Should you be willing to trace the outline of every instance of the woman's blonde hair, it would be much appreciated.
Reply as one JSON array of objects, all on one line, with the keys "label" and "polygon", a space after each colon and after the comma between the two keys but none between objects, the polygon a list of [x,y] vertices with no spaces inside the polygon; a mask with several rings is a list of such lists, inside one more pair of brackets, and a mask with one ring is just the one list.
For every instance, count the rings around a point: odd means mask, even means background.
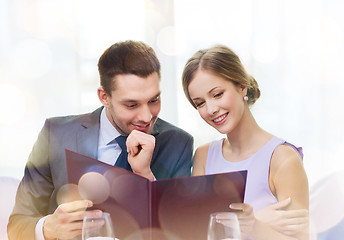
[{"label": "woman's blonde hair", "polygon": [[226,80],[231,81],[238,86],[243,86],[247,87],[247,91],[248,103],[250,105],[254,104],[256,100],[260,97],[260,91],[257,83],[255,79],[250,75],[246,71],[238,56],[230,49],[223,45],[216,45],[208,49],[204,49],[200,50],[193,55],[187,62],[184,68],[182,76],[182,83],[184,92],[187,98],[192,105],[196,108],[189,94],[188,87],[191,81],[192,81],[197,70],[204,70],[209,71],[218,76]]}]

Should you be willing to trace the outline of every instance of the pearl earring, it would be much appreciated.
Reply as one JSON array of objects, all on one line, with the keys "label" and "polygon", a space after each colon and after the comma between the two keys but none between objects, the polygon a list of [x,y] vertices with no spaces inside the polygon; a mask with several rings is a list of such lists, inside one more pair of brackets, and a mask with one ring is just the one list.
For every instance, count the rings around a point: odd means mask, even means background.
[{"label": "pearl earring", "polygon": [[248,101],[248,97],[245,95],[243,99],[245,100],[243,101]]}]

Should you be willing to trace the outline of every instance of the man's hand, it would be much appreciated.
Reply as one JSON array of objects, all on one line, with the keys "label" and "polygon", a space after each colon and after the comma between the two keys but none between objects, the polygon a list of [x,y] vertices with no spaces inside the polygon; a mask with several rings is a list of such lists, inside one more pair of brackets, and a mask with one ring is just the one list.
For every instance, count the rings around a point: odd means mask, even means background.
[{"label": "man's hand", "polygon": [[256,213],[256,218],[262,222],[266,223],[274,229],[279,232],[286,235],[291,236],[298,234],[303,231],[307,230],[309,220],[308,215],[308,210],[306,209],[290,210],[286,210],[287,206],[291,203],[291,199],[288,198],[284,200],[272,205],[265,208]]},{"label": "man's hand", "polygon": [[152,181],[154,180],[154,176],[150,168],[150,165],[155,145],[155,137],[151,135],[137,130],[133,130],[129,135],[127,139],[126,143],[128,154],[128,161],[132,168],[133,172],[147,178]]},{"label": "man's hand", "polygon": [[58,206],[54,213],[46,218],[43,225],[43,235],[46,240],[55,239],[70,239],[82,234],[82,228],[83,220],[84,216],[97,216],[102,213],[100,210],[86,211],[87,208],[92,207],[93,203],[88,200],[80,200],[71,202],[67,203],[64,203]]}]

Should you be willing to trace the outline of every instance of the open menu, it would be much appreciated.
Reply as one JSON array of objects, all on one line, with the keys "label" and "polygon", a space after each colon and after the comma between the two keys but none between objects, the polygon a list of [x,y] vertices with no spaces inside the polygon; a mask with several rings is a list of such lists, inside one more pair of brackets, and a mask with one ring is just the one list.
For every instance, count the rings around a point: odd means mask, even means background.
[{"label": "open menu", "polygon": [[94,208],[110,213],[114,227],[116,237],[122,240],[140,239],[145,240],[163,240],[167,239],[186,240],[207,240],[207,231],[210,212],[231,211],[228,204],[236,202],[243,202],[246,183],[247,171],[242,171],[200,176],[183,177],[151,181],[124,169],[101,162],[97,160],[66,149],[66,159],[69,185],[71,189],[77,189],[77,195],[84,199],[91,199],[94,203]]}]

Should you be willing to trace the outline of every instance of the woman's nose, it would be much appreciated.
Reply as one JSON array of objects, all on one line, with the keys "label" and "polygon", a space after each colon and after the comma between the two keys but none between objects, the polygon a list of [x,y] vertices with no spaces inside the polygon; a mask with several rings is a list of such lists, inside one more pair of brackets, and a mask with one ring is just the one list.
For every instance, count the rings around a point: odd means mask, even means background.
[{"label": "woman's nose", "polygon": [[209,115],[213,115],[217,113],[219,109],[218,106],[213,102],[211,101],[207,103],[207,111]]}]

